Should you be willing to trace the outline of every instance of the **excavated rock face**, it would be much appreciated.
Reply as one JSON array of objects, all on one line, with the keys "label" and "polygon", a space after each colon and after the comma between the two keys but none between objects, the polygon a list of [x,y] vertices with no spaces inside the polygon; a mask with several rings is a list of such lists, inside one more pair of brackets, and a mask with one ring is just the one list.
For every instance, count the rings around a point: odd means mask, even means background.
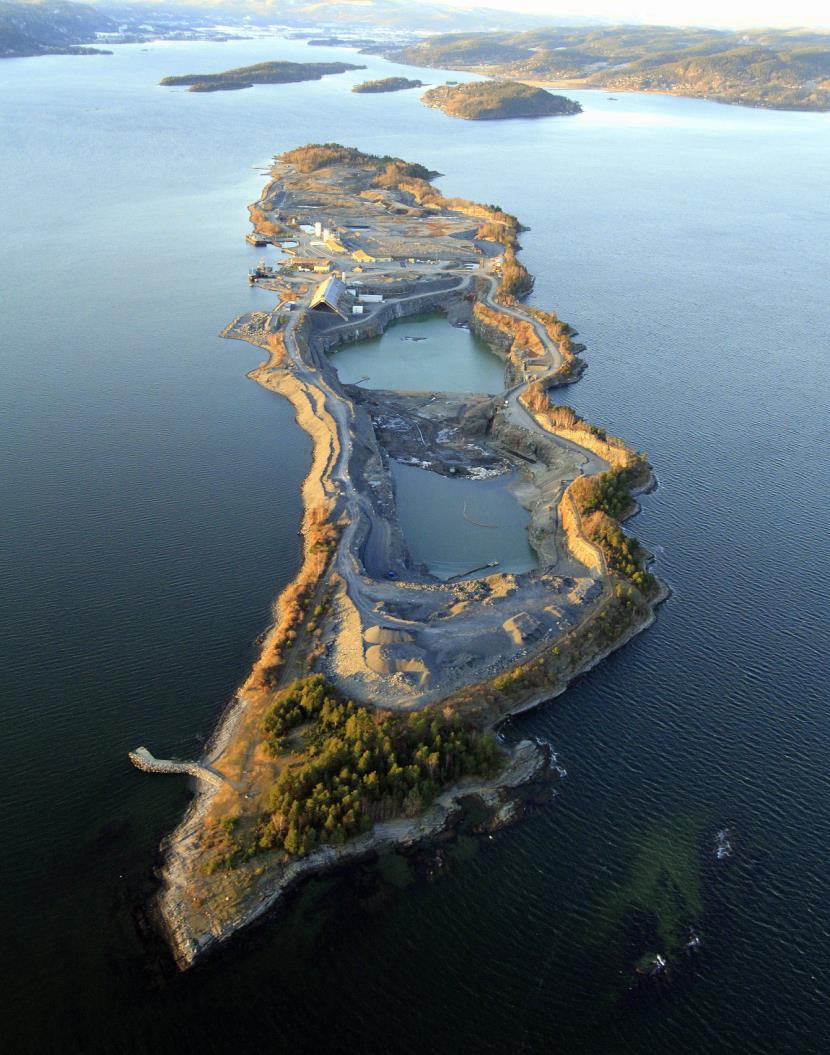
[{"label": "excavated rock face", "polygon": [[479,437],[485,436],[490,428],[494,411],[494,399],[489,401],[472,404],[464,411],[461,417],[461,426],[467,435]]},{"label": "excavated rock face", "polygon": [[425,403],[423,395],[362,389],[358,386],[345,386],[348,394],[370,419],[380,446],[390,458],[419,465],[441,475],[462,477],[491,476],[509,471],[513,467],[505,458],[491,449],[485,438],[493,415],[495,400],[491,397],[472,395],[454,396],[444,394]]}]

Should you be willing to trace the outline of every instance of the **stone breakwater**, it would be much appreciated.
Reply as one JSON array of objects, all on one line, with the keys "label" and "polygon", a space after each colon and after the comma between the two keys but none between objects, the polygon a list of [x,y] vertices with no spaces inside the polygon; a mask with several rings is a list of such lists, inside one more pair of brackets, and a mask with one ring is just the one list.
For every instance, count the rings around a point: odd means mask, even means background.
[{"label": "stone breakwater", "polygon": [[155,758],[147,748],[142,746],[129,753],[129,759],[136,768],[144,772],[170,774],[183,774],[191,776],[215,787],[219,787],[228,782],[227,778],[204,764],[190,761],[184,761],[160,759]]}]

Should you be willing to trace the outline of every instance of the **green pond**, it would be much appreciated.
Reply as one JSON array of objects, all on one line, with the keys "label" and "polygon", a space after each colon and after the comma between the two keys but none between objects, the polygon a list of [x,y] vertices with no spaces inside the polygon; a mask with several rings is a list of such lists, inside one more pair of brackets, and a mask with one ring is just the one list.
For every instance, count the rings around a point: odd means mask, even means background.
[{"label": "green pond", "polygon": [[425,564],[434,575],[444,579],[481,568],[483,574],[491,569],[485,566],[495,562],[499,571],[522,572],[535,568],[537,561],[528,541],[529,513],[519,504],[511,488],[517,474],[481,480],[451,478],[413,466],[392,462],[399,520],[410,555],[414,561]]},{"label": "green pond", "polygon": [[504,389],[504,363],[489,348],[487,344],[467,329],[449,324],[442,313],[408,317],[391,324],[380,337],[363,340],[339,348],[332,357],[341,381],[345,383],[363,382],[367,388],[409,391],[425,390],[495,394]]}]

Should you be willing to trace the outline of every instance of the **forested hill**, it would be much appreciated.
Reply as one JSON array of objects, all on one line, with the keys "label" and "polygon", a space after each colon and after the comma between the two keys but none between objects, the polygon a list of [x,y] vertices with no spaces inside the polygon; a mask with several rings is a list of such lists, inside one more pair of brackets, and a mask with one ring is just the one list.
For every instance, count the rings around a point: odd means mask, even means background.
[{"label": "forested hill", "polygon": [[518,33],[445,34],[431,37],[416,45],[386,53],[391,58],[414,65],[464,70],[563,87],[600,88],[611,91],[658,91],[753,106],[782,109],[830,110],[830,33],[805,30],[760,30],[733,32],[688,28],[621,26],[617,27],[569,28],[561,27]]},{"label": "forested hill", "polygon": [[0,57],[28,56],[71,51],[78,45],[94,42],[96,32],[113,32],[117,30],[116,24],[108,17],[91,6],[56,0],[46,3],[8,3],[0,0]]},{"label": "forested hill", "polygon": [[515,118],[535,118],[579,114],[582,109],[579,104],[560,95],[554,95],[540,88],[509,81],[484,81],[468,83],[456,86],[438,86],[427,91],[421,99],[426,105],[440,109],[448,115],[468,120],[493,120]]}]

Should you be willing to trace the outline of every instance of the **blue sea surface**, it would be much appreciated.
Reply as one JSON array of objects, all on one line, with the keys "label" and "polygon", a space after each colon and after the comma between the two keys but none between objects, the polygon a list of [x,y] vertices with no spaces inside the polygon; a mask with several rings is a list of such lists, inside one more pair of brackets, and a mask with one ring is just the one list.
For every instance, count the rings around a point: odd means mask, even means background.
[{"label": "blue sea surface", "polygon": [[[353,95],[358,80],[413,71],[367,55],[367,69],[314,82],[204,95],[157,86],[163,75],[224,69],[273,58],[347,59],[354,53],[285,40],[120,46],[111,57],[56,56],[0,62],[0,295],[2,299],[0,652],[4,955],[3,1048],[16,1053],[436,1053],[818,1053],[830,1051],[830,817],[828,683],[829,366],[830,115],[757,111],[665,96],[574,93],[586,110],[580,117],[490,124],[460,122],[419,104],[419,93]],[[548,737],[568,773],[554,802],[491,840],[462,844],[440,881],[398,889],[369,868],[310,885],[269,921],[186,975],[175,974],[144,915],[159,843],[187,807],[188,783],[134,772],[125,753],[142,742],[160,756],[196,756],[246,669],[277,593],[298,567],[300,491],[310,447],[288,404],[245,379],[258,353],[216,335],[237,313],[271,305],[244,277],[259,255],[242,240],[270,156],[308,141],[338,141],[438,168],[444,192],[498,203],[526,223],[522,258],[537,279],[533,299],[579,329],[590,370],[566,395],[579,412],[648,451],[660,483],[630,527],[656,555],[658,572],[674,591],[651,628],[548,705],[508,724],[506,734]],[[674,944],[691,928],[703,939],[698,957],[679,958],[665,982],[631,988],[636,960]],[[716,860],[716,831],[728,827],[734,853]],[[467,78],[428,69],[425,82]]]}]

